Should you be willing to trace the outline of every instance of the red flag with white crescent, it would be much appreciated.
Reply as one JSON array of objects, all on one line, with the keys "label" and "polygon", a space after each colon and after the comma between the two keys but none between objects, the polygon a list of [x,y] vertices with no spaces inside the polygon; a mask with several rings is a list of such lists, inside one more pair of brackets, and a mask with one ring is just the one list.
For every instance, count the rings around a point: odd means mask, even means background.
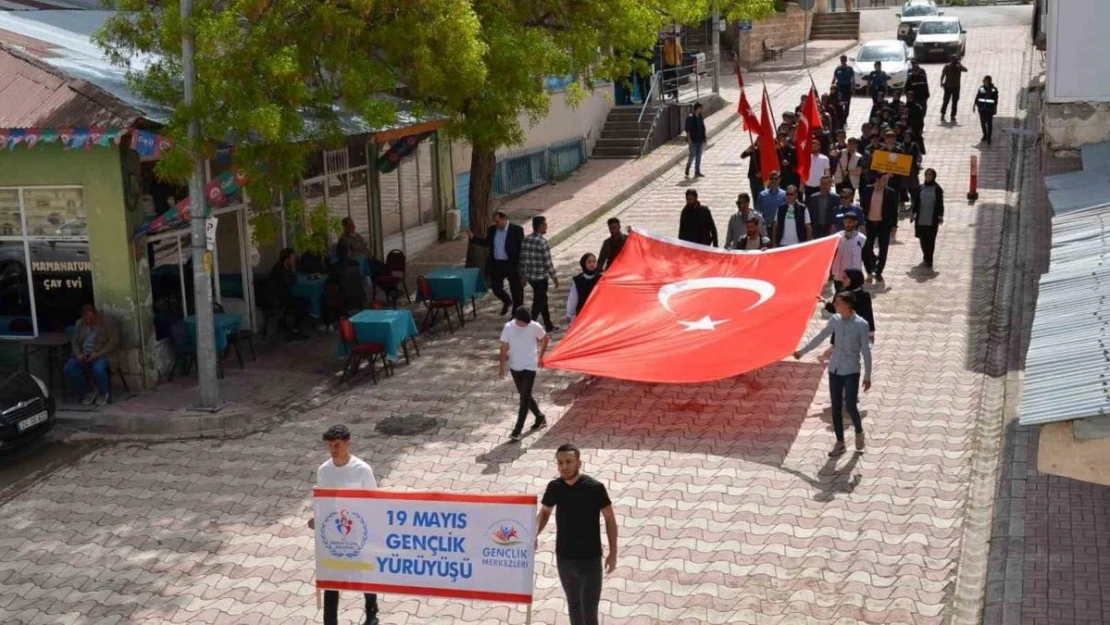
[{"label": "red flag with white crescent", "polygon": [[817,299],[825,284],[837,244],[836,236],[764,252],[727,251],[633,230],[617,260],[600,281],[566,335],[543,361],[546,367],[627,380],[669,383],[700,383],[728,378],[772,364],[796,351],[815,310]]}]

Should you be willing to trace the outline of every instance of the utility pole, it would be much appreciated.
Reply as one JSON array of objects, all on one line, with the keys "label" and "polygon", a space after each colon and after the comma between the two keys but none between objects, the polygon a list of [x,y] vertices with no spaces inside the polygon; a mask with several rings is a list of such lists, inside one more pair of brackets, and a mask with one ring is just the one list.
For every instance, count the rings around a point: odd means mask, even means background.
[{"label": "utility pole", "polygon": [[719,3],[715,0],[713,6],[711,45],[713,52],[713,60],[712,93],[719,94],[720,88],[720,30],[721,20],[719,10]]},{"label": "utility pole", "polygon": [[[204,171],[203,154],[200,148],[201,135],[199,122],[191,112],[187,132],[194,167],[189,186],[191,218],[191,254],[193,270],[197,365],[200,394],[199,408],[213,410],[217,409],[220,402],[217,372],[211,281],[212,258],[206,244],[206,223],[207,201],[204,191]],[[184,84],[184,107],[191,109],[195,104],[195,82],[196,78],[194,33],[191,26],[192,0],[181,0],[180,11],[183,28],[182,43],[182,64]]]}]

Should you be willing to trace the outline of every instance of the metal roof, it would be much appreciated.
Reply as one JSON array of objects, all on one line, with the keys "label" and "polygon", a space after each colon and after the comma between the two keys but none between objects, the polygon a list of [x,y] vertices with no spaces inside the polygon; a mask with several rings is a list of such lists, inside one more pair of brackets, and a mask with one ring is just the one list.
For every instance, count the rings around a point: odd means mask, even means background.
[{"label": "metal roof", "polygon": [[1019,422],[1023,425],[1040,424],[1110,415],[1110,170],[1105,155],[1110,155],[1110,148],[1084,150],[1084,171],[1046,177],[1045,182],[1055,214],[1052,225],[1052,247],[1049,271],[1041,278],[1029,349],[1027,355]]},{"label": "metal roof", "polygon": [[0,128],[57,128],[79,126],[129,127],[142,114],[84,81],[69,79],[60,72],[29,56],[0,46]]},{"label": "metal roof", "polygon": [[[41,67],[55,70],[58,74],[95,87],[85,91],[101,90],[107,97],[100,100],[112,100],[131,108],[138,116],[163,125],[169,120],[171,111],[136,94],[127,84],[125,69],[110,63],[103,52],[90,39],[115,12],[111,11],[68,11],[41,10],[37,11],[0,11],[0,43],[38,61]],[[422,125],[440,126],[447,122],[447,117],[437,114],[415,115],[409,102],[396,98],[387,98],[394,103],[397,113],[394,123],[381,127],[372,126],[359,116],[339,108],[335,109],[341,131],[348,136],[365,134],[374,135],[377,140],[386,140],[400,130]],[[51,127],[105,125],[89,123],[79,120],[59,121],[59,116],[52,117],[49,123],[28,119],[26,115],[10,119],[5,109],[11,100],[24,94],[14,90],[4,99],[4,85],[0,84],[0,127]],[[133,70],[142,70],[150,58],[138,56],[131,60]],[[20,103],[33,111],[41,107],[32,98],[27,98]],[[312,120],[308,120],[309,133],[314,127]],[[7,77],[0,73],[0,82]]]}]

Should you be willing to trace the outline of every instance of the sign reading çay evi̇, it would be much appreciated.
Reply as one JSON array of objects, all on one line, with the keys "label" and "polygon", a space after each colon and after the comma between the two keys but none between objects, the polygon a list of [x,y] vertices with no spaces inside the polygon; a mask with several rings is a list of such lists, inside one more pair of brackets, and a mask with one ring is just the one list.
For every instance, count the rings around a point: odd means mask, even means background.
[{"label": "sign reading \u00e7ay evi\u0307", "polygon": [[320,588],[523,603],[532,602],[535,534],[536,495],[479,495],[327,489],[316,488],[314,492],[316,528],[316,587]]}]

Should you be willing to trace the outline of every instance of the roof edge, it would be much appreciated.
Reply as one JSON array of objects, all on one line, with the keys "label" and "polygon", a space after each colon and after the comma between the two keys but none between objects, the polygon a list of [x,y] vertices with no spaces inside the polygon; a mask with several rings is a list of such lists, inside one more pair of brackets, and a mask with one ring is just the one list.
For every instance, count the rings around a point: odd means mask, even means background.
[{"label": "roof edge", "polygon": [[153,120],[149,120],[144,114],[103,89],[87,81],[74,78],[63,71],[36,57],[8,44],[0,43],[1,50],[42,71],[56,77],[65,83],[67,87],[80,96],[126,120],[126,126],[130,127],[140,120],[144,120],[152,124],[157,124]]}]

